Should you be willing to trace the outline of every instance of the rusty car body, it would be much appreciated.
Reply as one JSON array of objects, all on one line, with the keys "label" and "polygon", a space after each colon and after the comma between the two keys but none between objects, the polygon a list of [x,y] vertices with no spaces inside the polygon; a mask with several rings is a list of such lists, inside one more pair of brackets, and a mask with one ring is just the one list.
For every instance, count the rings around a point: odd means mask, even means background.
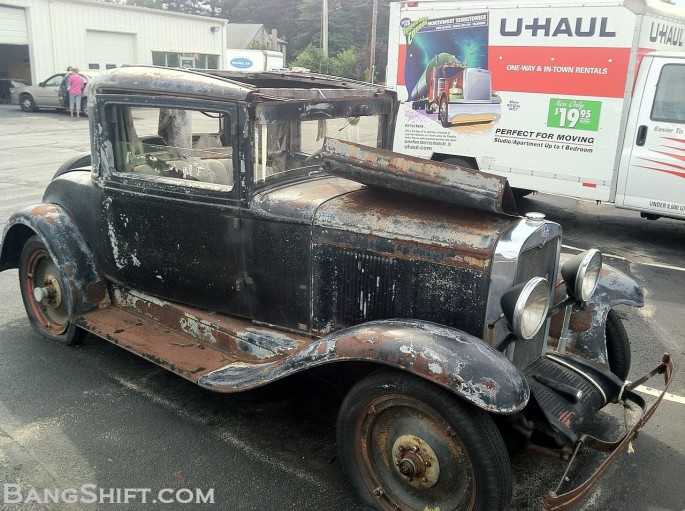
[{"label": "rusty car body", "polygon": [[[0,255],[0,270],[18,266],[23,300],[32,325],[41,335],[69,345],[86,332],[94,333],[205,388],[220,392],[235,392],[273,383],[290,375],[323,365],[357,379],[342,405],[337,423],[341,464],[365,503],[379,509],[505,509],[511,496],[512,475],[502,433],[515,434],[521,443],[572,462],[583,445],[611,453],[590,479],[569,492],[558,488],[544,501],[547,509],[566,509],[583,496],[653,414],[660,397],[618,441],[605,443],[584,433],[584,422],[603,406],[631,401],[646,409],[646,404],[625,381],[630,367],[630,342],[612,308],[619,304],[642,306],[642,292],[633,280],[603,263],[596,249],[572,256],[561,255],[561,227],[538,214],[518,216],[506,179],[468,169],[399,155],[389,150],[398,98],[382,87],[323,76],[276,73],[239,74],[125,66],[94,78],[89,99],[92,154],[64,163],[48,186],[42,203],[17,211],[6,224]],[[674,364],[666,355],[649,376],[661,373],[668,388]]]}]

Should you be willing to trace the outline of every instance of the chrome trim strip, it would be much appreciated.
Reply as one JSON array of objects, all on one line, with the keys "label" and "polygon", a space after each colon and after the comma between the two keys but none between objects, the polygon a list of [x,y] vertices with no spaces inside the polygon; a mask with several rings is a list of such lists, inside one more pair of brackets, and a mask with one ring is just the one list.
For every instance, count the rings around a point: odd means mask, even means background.
[{"label": "chrome trim strip", "polygon": [[588,380],[601,394],[603,398],[605,405],[607,402],[607,398],[605,393],[601,387],[596,381],[581,370],[559,358],[549,353],[544,356],[558,363],[579,374]]}]

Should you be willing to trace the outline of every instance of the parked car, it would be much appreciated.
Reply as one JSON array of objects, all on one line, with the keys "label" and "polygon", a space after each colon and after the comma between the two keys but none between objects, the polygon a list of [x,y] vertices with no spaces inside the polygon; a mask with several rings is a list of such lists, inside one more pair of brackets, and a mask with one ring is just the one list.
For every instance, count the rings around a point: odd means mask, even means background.
[{"label": "parked car", "polygon": [[12,102],[14,91],[26,86],[25,82],[16,79],[0,78],[0,103],[8,104]]},{"label": "parked car", "polygon": [[[57,73],[37,85],[27,86],[14,92],[17,98],[17,102],[22,110],[26,112],[33,112],[43,108],[55,108],[60,110],[69,108],[69,100],[68,93],[66,89],[66,79],[69,73]],[[83,96],[81,102],[81,115],[88,116],[88,104],[87,99],[89,88],[88,84],[93,77],[93,74],[81,72],[79,74],[84,80],[84,85]]]},{"label": "parked car", "polygon": [[[337,439],[341,463],[361,499],[374,509],[502,510],[509,504],[513,479],[504,437],[574,464],[581,446],[612,453],[585,482],[569,492],[564,480],[545,502],[547,509],[565,509],[587,493],[653,414],[663,394],[649,408],[633,387],[657,373],[663,374],[666,392],[674,365],[667,355],[648,376],[626,386],[631,345],[614,305],[642,306],[642,291],[632,279],[604,263],[594,248],[573,257],[560,256],[562,228],[539,214],[518,215],[506,178],[389,152],[398,105],[395,93],[373,85],[303,73],[211,73],[150,67],[129,67],[103,73],[91,81],[91,154],[68,161],[56,172],[40,203],[17,212],[8,221],[0,248],[0,270],[17,267],[22,297],[31,325],[40,335],[69,346],[90,331],[209,390],[231,393],[277,382],[296,373],[326,365],[335,383],[352,381],[339,413]],[[586,424],[605,405],[635,403],[645,414],[617,440],[604,443],[586,434]]]}]

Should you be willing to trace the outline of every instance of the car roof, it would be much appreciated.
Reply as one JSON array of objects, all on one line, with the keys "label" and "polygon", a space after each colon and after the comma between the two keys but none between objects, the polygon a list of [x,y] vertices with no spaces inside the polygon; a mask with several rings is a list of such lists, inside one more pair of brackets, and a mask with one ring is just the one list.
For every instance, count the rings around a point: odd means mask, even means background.
[{"label": "car roof", "polygon": [[382,91],[394,94],[381,86],[325,75],[284,72],[239,73],[217,70],[194,70],[153,66],[126,66],[98,73],[90,82],[91,91],[106,90],[124,90],[175,95],[189,94],[212,97],[220,96],[227,99],[242,100],[261,98],[262,101],[302,99],[306,100],[344,96],[376,96]]}]

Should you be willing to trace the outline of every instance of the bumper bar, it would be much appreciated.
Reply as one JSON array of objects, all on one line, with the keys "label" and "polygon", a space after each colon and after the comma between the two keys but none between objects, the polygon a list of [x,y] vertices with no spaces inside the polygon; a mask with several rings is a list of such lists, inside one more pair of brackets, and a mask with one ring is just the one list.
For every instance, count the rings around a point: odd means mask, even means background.
[{"label": "bumper bar", "polygon": [[[555,491],[550,491],[544,501],[542,509],[546,511],[560,511],[569,509],[581,500],[613,464],[628,445],[637,435],[640,430],[649,420],[661,402],[671,382],[674,367],[673,362],[669,354],[664,354],[662,361],[656,368],[631,384],[624,387],[622,397],[624,401],[630,401],[640,406],[643,412],[641,417],[636,423],[623,437],[616,441],[609,442],[586,435],[581,436],[577,444],[559,485]],[[557,494],[569,471],[578,453],[583,446],[600,451],[610,453],[596,471],[585,481],[574,489],[561,495]],[[633,390],[656,374],[663,374],[665,383],[663,391],[647,410],[645,400],[633,391]]]}]

